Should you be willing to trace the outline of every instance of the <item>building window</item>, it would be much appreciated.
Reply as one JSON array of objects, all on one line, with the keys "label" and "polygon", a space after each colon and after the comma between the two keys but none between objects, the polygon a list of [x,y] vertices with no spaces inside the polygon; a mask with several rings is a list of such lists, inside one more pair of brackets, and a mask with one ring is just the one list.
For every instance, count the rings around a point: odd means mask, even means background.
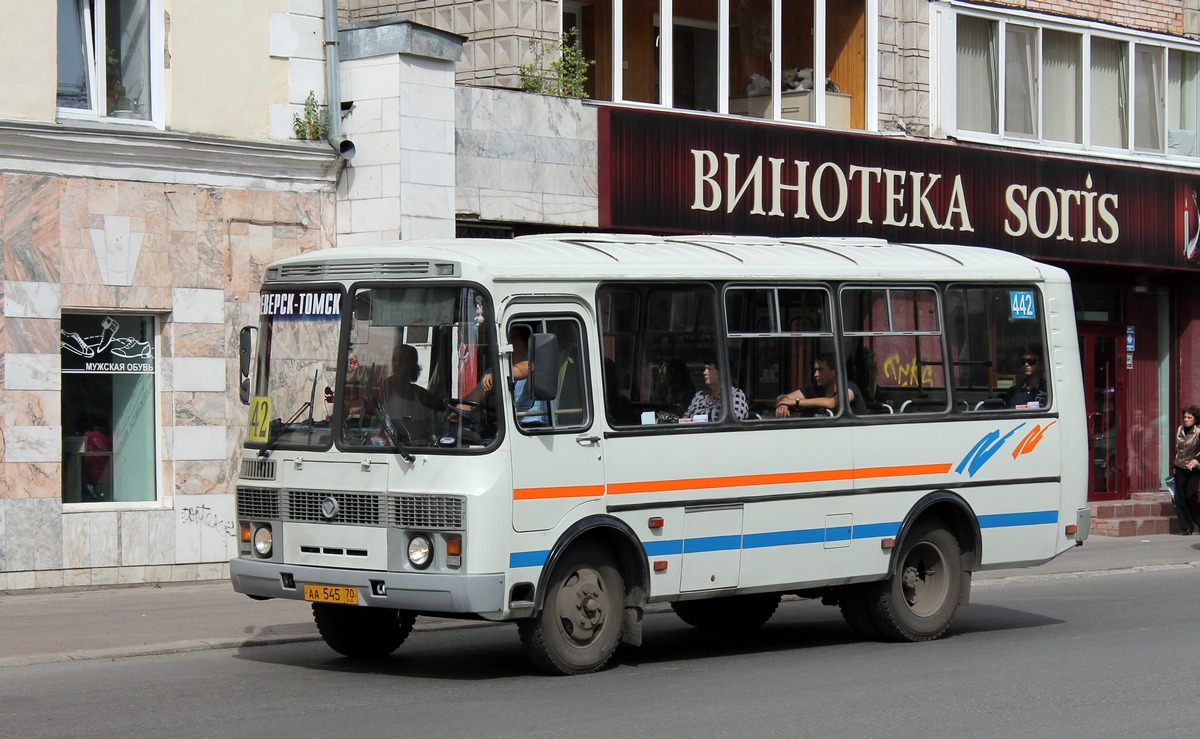
[{"label": "building window", "polygon": [[152,501],[156,499],[155,390],[155,318],[148,316],[93,314],[67,314],[62,317],[61,342],[64,481],[62,497],[63,503],[83,503]]},{"label": "building window", "polygon": [[946,133],[961,137],[1035,144],[1048,143],[1133,154],[1164,154],[1194,158],[1200,155],[1197,132],[1200,126],[1200,97],[1197,93],[1200,64],[1195,44],[1165,42],[1160,39],[1084,21],[973,9],[969,13],[939,5],[934,15],[946,35],[938,50],[956,62],[940,77],[943,101],[940,110]]},{"label": "building window", "polygon": [[155,59],[161,60],[161,0],[58,0],[58,78],[57,103],[61,114],[69,117],[83,115],[147,121],[152,119],[152,100],[156,79],[161,79],[161,61],[156,68]]},{"label": "building window", "polygon": [[770,0],[674,0],[664,2],[621,0],[563,3],[562,32],[577,34],[586,57],[594,61],[587,85],[588,95],[594,99],[655,104],[674,108],[726,113],[766,119],[807,121],[839,128],[865,129],[869,115],[867,91],[874,88],[871,60],[876,57],[874,34],[877,0],[798,0],[781,3]]}]

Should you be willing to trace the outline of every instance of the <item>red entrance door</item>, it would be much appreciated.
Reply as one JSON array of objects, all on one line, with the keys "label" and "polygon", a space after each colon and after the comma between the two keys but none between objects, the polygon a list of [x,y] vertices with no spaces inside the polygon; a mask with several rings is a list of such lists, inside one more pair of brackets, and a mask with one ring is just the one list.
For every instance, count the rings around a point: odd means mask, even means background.
[{"label": "red entrance door", "polygon": [[1128,495],[1128,480],[1124,448],[1118,441],[1118,408],[1122,407],[1124,389],[1123,370],[1118,363],[1124,360],[1124,335],[1117,326],[1079,324],[1079,337],[1088,428],[1090,460],[1089,471],[1089,500],[1125,499]]}]

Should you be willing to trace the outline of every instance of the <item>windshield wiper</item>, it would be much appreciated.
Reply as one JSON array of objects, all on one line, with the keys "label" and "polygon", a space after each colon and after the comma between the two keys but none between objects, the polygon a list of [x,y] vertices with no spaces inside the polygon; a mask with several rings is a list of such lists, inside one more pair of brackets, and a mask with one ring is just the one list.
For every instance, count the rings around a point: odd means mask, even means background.
[{"label": "windshield wiper", "polygon": [[318,379],[319,369],[314,374],[310,396],[310,400],[301,405],[285,422],[280,419],[271,422],[271,429],[268,439],[258,454],[259,457],[267,457],[281,438],[285,429],[289,429],[307,409],[309,415],[307,424],[310,438],[313,432],[313,409],[315,401],[315,390]]},{"label": "windshield wiper", "polygon": [[[387,440],[395,449],[400,456],[407,462],[415,462],[415,457],[411,454],[400,440],[396,424],[391,417],[384,403],[371,397],[370,392],[369,378],[374,375],[376,364],[372,363],[368,377],[367,390],[364,401],[371,403],[376,416],[380,421],[380,428]],[[405,428],[405,438],[410,438]]]}]

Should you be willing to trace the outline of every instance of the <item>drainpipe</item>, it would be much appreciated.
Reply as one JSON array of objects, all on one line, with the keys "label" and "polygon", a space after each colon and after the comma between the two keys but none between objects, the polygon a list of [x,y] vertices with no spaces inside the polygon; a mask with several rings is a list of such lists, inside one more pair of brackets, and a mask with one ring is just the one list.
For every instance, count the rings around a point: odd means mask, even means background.
[{"label": "drainpipe", "polygon": [[325,0],[324,5],[326,78],[327,106],[329,122],[327,140],[331,147],[347,160],[353,159],[355,153],[354,143],[341,134],[341,111],[338,36],[338,0]]}]

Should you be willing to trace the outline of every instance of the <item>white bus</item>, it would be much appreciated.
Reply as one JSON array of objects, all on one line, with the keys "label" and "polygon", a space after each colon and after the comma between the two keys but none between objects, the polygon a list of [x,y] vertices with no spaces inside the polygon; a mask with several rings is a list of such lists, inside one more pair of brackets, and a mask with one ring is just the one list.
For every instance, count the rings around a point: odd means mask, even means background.
[{"label": "white bus", "polygon": [[730,631],[759,627],[787,593],[838,605],[851,629],[866,637],[920,642],[941,636],[968,595],[973,571],[1043,564],[1088,537],[1086,420],[1071,289],[1065,272],[1001,250],[857,240],[576,234],[499,240],[444,240],[334,249],[283,260],[266,269],[257,330],[242,330],[243,397],[251,417],[236,493],[241,547],[230,568],[234,588],[252,597],[308,600],[327,645],[349,657],[380,657],[400,647],[420,614],[516,622],[531,662],[550,673],[586,673],[603,667],[621,641],[639,645],[644,608],[668,603],[688,625]]}]

